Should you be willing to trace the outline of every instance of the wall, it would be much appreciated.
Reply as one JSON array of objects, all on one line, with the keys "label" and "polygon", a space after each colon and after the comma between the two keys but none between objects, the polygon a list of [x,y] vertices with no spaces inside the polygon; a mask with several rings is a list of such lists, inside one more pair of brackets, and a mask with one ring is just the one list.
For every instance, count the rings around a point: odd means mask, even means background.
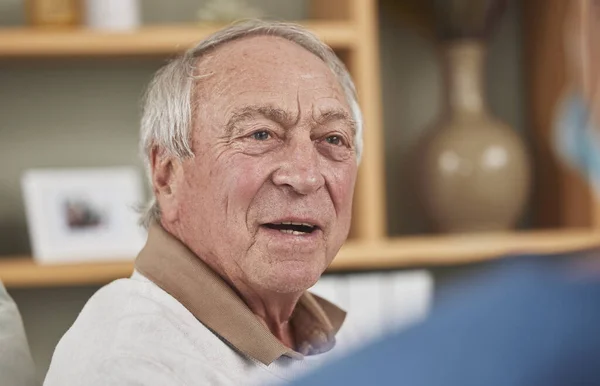
[{"label": "wall", "polygon": [[[27,233],[18,178],[24,169],[33,167],[92,166],[137,164],[136,151],[139,100],[145,85],[162,60],[59,60],[6,62],[0,64],[0,255],[29,252]],[[413,210],[414,196],[406,177],[407,171],[405,160],[408,152],[440,109],[440,85],[439,68],[432,43],[417,35],[385,11],[387,1],[383,1],[381,16],[381,46],[388,187],[389,226],[392,234],[424,232],[425,227],[418,213]],[[22,311],[34,358],[43,374],[47,367],[53,348],[96,287],[11,290]],[[493,111],[519,131],[525,132],[520,67],[519,15],[513,7],[504,20],[490,47],[488,83],[492,91],[489,102]],[[193,0],[167,2],[159,0],[145,0],[144,5],[144,21],[183,21],[193,14],[198,2]],[[303,1],[262,0],[251,2],[269,10],[270,14],[284,18],[301,19],[307,12]],[[0,2],[0,25],[14,25],[22,22],[21,3],[15,0]],[[444,270],[435,269],[438,278],[444,278]]]}]

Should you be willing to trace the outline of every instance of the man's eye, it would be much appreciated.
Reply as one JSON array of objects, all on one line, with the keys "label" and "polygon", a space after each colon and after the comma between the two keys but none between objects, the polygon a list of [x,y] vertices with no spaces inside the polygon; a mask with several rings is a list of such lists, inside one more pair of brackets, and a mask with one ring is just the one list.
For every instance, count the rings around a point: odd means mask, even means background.
[{"label": "man's eye", "polygon": [[256,140],[260,141],[264,141],[270,138],[270,135],[268,131],[264,131],[264,130],[262,131],[258,131],[252,134],[251,137]]},{"label": "man's eye", "polygon": [[330,144],[338,146],[343,144],[343,142],[340,136],[334,135],[326,137],[326,141]]}]

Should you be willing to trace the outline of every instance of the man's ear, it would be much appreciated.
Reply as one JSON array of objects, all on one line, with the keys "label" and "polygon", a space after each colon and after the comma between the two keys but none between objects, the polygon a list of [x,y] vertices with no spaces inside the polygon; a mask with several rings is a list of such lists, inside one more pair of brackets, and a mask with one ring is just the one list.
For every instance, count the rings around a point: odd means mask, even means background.
[{"label": "man's ear", "polygon": [[176,191],[177,193],[178,173],[181,173],[181,166],[179,162],[172,157],[167,155],[156,147],[151,150],[151,162],[152,188],[155,196],[161,209],[161,217],[163,221],[171,222],[176,220],[178,207]]}]

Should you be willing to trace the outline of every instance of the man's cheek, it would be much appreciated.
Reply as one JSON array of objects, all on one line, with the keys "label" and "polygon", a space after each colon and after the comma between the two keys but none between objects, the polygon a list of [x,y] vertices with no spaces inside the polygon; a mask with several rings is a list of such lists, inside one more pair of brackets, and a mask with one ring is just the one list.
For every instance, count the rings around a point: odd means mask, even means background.
[{"label": "man's cheek", "polygon": [[234,195],[236,200],[239,204],[248,203],[254,196],[261,185],[258,181],[258,179],[252,175],[243,173],[241,174],[236,174],[230,179],[229,190],[230,194]]},{"label": "man's cheek", "polygon": [[223,185],[219,188],[220,192],[220,196],[214,198],[222,202],[222,210],[229,225],[224,225],[225,228],[235,229],[234,237],[242,236],[247,237],[248,230],[252,232],[252,228],[256,225],[255,210],[253,210],[253,205],[257,198],[257,193],[261,186],[252,175],[243,173],[234,173],[226,176],[219,182]]},{"label": "man's cheek", "polygon": [[332,199],[339,213],[340,212],[346,212],[351,210],[354,191],[356,178],[354,174],[346,173],[344,174],[340,174],[332,178],[331,188]]},{"label": "man's cheek", "polygon": [[[231,167],[229,177],[230,191],[235,193],[240,198],[252,199],[268,178],[269,174],[269,166],[259,160],[250,158]],[[235,171],[235,173],[231,173],[231,171]]]}]

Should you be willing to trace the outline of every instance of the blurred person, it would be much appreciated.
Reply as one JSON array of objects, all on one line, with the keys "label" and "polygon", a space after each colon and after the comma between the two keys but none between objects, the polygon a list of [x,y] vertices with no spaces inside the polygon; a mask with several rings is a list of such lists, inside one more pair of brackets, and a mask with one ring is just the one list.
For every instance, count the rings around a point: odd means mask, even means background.
[{"label": "blurred person", "polygon": [[161,69],[149,85],[142,118],[140,145],[150,178],[154,197],[142,221],[149,229],[147,243],[136,259],[133,276],[108,284],[92,296],[56,348],[44,385],[240,385],[284,382],[317,362],[333,347],[346,312],[307,291],[319,279],[346,239],[350,228],[353,193],[362,144],[361,117],[351,77],[332,50],[305,29],[290,24],[255,20],[239,23],[215,33]]},{"label": "blurred person", "polygon": [[515,256],[497,264],[488,271],[451,288],[445,296],[440,297],[424,322],[410,329],[386,336],[358,351],[322,367],[294,382],[294,386],[342,385],[347,386],[370,385],[453,386],[537,386],[600,385],[600,335],[597,330],[600,323],[600,269],[594,276],[584,272],[592,263],[581,262],[580,267],[549,256]]},{"label": "blurred person", "polygon": [[5,386],[31,386],[38,385],[34,363],[31,356],[25,332],[20,314],[16,305],[6,290],[2,282],[0,280],[0,385]]},{"label": "blurred person", "polygon": [[[482,273],[448,290],[448,294],[439,299],[426,320],[419,326],[384,338],[360,351],[324,367],[297,381],[293,385],[345,385],[478,386],[533,386],[600,385],[600,333],[600,249],[596,248],[558,256],[518,256],[508,257]],[[593,189],[600,195],[600,100],[598,96],[600,77],[600,0],[570,0],[566,26],[566,48],[570,81],[558,106],[554,130],[554,147],[563,161],[585,178],[590,178]]]}]

